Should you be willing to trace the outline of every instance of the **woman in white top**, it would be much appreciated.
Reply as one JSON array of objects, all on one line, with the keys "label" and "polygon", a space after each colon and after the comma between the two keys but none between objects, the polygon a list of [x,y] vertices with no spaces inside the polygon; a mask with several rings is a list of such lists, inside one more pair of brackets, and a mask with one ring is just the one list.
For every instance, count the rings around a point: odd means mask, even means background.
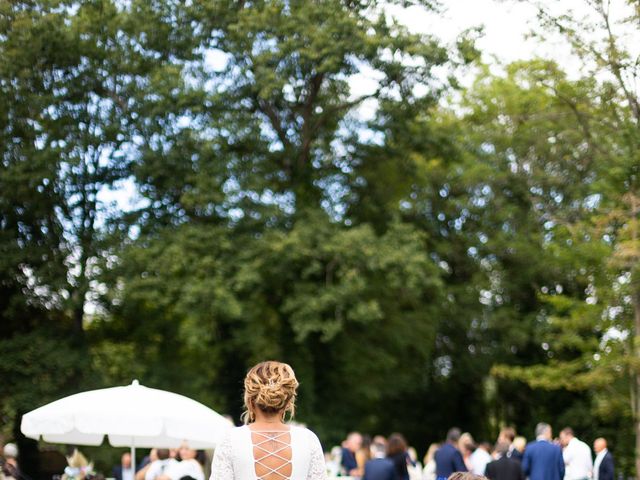
[{"label": "woman in white top", "polygon": [[326,470],[322,448],[316,435],[308,429],[285,424],[284,420],[287,413],[293,416],[298,383],[290,366],[281,362],[270,361],[260,363],[249,370],[244,382],[244,395],[245,411],[243,415],[244,426],[232,429],[223,441],[217,447],[214,455],[210,480],[326,480]]}]

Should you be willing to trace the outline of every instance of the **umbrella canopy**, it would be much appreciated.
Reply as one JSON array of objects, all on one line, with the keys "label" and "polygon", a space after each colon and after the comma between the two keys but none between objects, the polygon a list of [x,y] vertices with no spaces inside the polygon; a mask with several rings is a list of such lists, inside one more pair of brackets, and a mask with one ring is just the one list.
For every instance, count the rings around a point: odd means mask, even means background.
[{"label": "umbrella canopy", "polygon": [[219,414],[200,403],[187,397],[166,391],[144,387],[134,380],[131,385],[90,391],[72,395],[43,406],[24,415],[21,424],[21,430],[25,436],[53,443],[64,443],[80,445],[101,445],[105,435],[113,447],[177,448],[182,441],[188,441],[190,448],[198,449],[213,448],[232,424]]}]

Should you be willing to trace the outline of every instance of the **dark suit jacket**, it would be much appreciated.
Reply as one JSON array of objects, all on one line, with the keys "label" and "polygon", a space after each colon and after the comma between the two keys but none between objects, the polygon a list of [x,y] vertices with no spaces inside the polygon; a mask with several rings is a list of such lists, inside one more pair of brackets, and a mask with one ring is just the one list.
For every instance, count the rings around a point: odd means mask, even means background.
[{"label": "dark suit jacket", "polygon": [[460,452],[450,443],[445,443],[435,452],[436,472],[436,477],[449,477],[452,473],[461,471],[462,472],[466,472],[467,470]]},{"label": "dark suit jacket", "polygon": [[560,447],[544,440],[530,442],[526,447],[523,458],[522,468],[525,475],[529,477],[529,480],[563,480],[565,469],[562,453]]},{"label": "dark suit jacket", "polygon": [[492,480],[526,480],[522,471],[521,463],[517,460],[505,456],[497,460],[488,463],[486,467],[485,476]]},{"label": "dark suit jacket", "polygon": [[391,460],[384,458],[376,458],[366,462],[365,465],[363,480],[394,480],[395,476],[395,468],[393,463]]},{"label": "dark suit jacket", "polygon": [[517,460],[518,462],[522,462],[523,458],[523,453],[520,453],[517,449],[513,448],[507,453],[507,457],[510,458]]},{"label": "dark suit jacket", "polygon": [[355,456],[355,454],[348,449],[343,447],[342,450],[342,454],[341,465],[345,468],[347,476],[351,470],[359,468]]},{"label": "dark suit jacket", "polygon": [[614,462],[613,455],[609,452],[607,452],[602,461],[599,467],[599,473],[598,480],[614,480]]},{"label": "dark suit jacket", "polygon": [[112,470],[112,476],[117,480],[122,480],[122,472],[123,470],[122,465],[116,465],[118,466],[114,466]]},{"label": "dark suit jacket", "polygon": [[[123,476],[122,475],[123,469],[122,465],[116,465],[118,466],[114,466],[112,470],[112,476],[117,480],[122,480]],[[136,473],[138,470],[140,469],[136,469]]]}]

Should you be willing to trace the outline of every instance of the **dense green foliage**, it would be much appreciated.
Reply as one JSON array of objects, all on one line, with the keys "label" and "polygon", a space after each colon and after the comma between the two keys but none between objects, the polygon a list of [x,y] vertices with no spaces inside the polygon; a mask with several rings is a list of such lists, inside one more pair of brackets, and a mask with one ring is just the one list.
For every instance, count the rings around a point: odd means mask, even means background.
[{"label": "dense green foliage", "polygon": [[[329,447],[355,428],[372,434],[402,431],[421,452],[455,423],[479,438],[494,439],[500,426],[511,423],[530,439],[536,421],[572,426],[585,441],[607,435],[625,473],[634,471],[633,439],[640,409],[636,337],[640,315],[638,223],[640,192],[638,188],[640,108],[628,81],[638,69],[612,36],[589,44],[569,19],[541,15],[550,29],[558,26],[594,70],[572,79],[549,59],[516,62],[497,74],[484,65],[468,31],[451,47],[429,36],[412,34],[384,14],[383,2],[332,0],[314,2],[262,1],[35,0],[0,2],[0,399],[0,433],[11,436],[23,412],[77,390],[128,383],[135,377],[145,384],[186,394],[238,419],[241,409],[241,381],[248,366],[270,357],[292,363],[301,381],[298,420],[309,424]],[[456,77],[475,75],[472,86],[462,89]]]}]

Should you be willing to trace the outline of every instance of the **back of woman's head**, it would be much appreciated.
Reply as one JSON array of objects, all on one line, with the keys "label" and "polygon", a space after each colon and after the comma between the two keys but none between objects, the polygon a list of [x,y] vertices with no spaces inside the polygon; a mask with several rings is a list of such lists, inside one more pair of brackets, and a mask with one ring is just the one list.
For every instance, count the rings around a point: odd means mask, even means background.
[{"label": "back of woman's head", "polygon": [[450,477],[449,475],[448,480],[488,480],[487,477],[479,475],[474,474],[469,472],[454,472]]},{"label": "back of woman's head", "polygon": [[390,457],[407,451],[407,444],[403,436],[398,433],[393,433],[389,438],[387,444],[387,456]]},{"label": "back of woman's head", "polygon": [[284,414],[288,412],[293,416],[295,409],[295,401],[298,382],[292,368],[287,364],[274,361],[266,361],[256,365],[249,370],[244,381],[244,396],[245,410],[243,418],[245,424],[255,421],[255,414],[256,408],[266,414]]}]

